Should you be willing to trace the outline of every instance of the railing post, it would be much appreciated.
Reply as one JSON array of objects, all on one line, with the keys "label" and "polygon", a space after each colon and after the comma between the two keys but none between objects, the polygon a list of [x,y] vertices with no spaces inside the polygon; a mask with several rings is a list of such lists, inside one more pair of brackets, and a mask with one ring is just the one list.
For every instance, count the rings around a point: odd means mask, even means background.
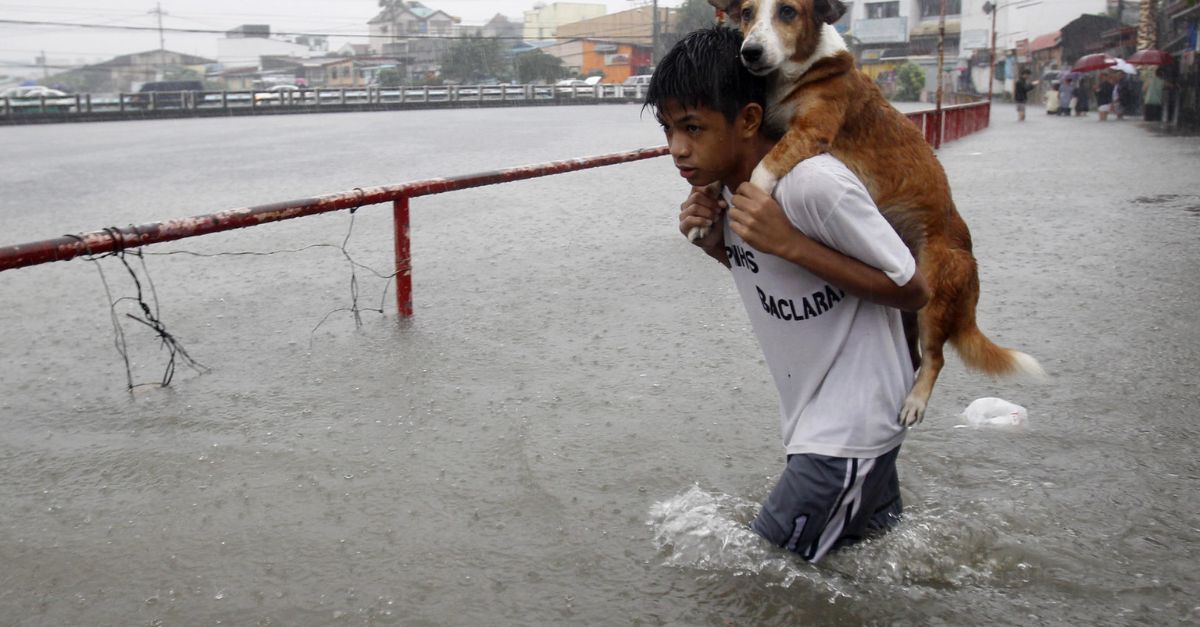
[{"label": "railing post", "polygon": [[86,96],[86,112],[89,114],[93,113],[92,96],[90,92]]},{"label": "railing post", "polygon": [[411,251],[409,235],[410,231],[409,208],[409,196],[402,196],[394,202],[394,226],[395,230],[396,284],[397,310],[400,317],[406,318],[413,316],[412,298]]}]

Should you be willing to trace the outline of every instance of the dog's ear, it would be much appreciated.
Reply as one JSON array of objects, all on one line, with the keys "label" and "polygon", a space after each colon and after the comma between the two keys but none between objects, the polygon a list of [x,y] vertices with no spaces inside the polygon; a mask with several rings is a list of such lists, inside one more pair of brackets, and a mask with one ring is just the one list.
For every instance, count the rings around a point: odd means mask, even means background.
[{"label": "dog's ear", "polygon": [[815,0],[814,5],[814,17],[820,21],[829,24],[833,24],[840,20],[846,11],[845,5],[839,0]]}]

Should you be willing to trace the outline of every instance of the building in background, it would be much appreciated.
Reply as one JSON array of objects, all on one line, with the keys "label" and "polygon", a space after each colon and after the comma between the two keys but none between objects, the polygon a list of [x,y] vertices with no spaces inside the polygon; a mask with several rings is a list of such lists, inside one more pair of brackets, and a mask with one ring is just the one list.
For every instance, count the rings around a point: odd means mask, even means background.
[{"label": "building in background", "polygon": [[119,56],[101,63],[74,69],[51,76],[45,80],[46,85],[60,84],[78,92],[95,93],[127,93],[137,91],[143,83],[165,80],[204,80],[210,71],[216,68],[217,62],[211,59],[165,50],[155,50]]},{"label": "building in background", "polygon": [[[968,85],[959,79],[968,71],[966,62],[960,60],[963,0],[944,0],[945,15],[944,35],[942,39],[942,17],[943,0],[878,0],[847,4],[849,9],[838,26],[840,30],[848,25],[847,38],[859,61],[861,69],[871,77],[886,85],[892,81],[896,68],[907,62],[920,66],[926,72],[926,93],[934,93],[940,75],[948,92],[960,91]],[[937,69],[939,39],[943,44],[943,66]]]},{"label": "building in background", "polygon": [[[578,21],[558,27],[556,36],[561,42],[545,47],[544,51],[563,60],[564,66],[573,73],[588,76],[603,76],[603,83],[620,83],[630,76],[649,73],[653,62],[654,23],[653,8],[646,6]],[[677,10],[664,7],[659,7],[659,31],[662,36],[668,32]]]},{"label": "building in background", "polygon": [[[1050,1],[992,0],[995,5],[996,65],[991,71],[994,81],[993,90],[998,93],[1011,92],[1019,68],[1031,64],[1036,44],[1038,57],[1046,57],[1050,38],[1037,39],[1044,35],[1052,35],[1081,15],[1107,15],[1113,0],[1054,0]],[[964,56],[970,63],[972,85],[980,93],[987,93],[992,33],[993,15],[984,11],[983,2],[969,0],[963,4],[962,23],[962,45]],[[1125,4],[1132,7],[1137,3],[1132,0],[1124,0]]]},{"label": "building in background", "polygon": [[561,26],[606,15],[606,4],[596,3],[556,2],[548,5],[538,1],[531,10],[524,12],[523,37],[527,40],[538,40],[554,38],[558,36],[558,30]]},{"label": "building in background", "polygon": [[451,38],[462,35],[461,19],[443,11],[430,8],[418,1],[388,0],[382,11],[368,23],[370,37],[369,48],[372,55],[398,58],[407,71],[406,79],[418,81],[437,74],[441,58],[449,48]]},{"label": "building in background", "polygon": [[630,76],[647,73],[651,63],[651,47],[617,42],[589,39],[574,39],[545,45],[541,50],[562,60],[564,68],[573,75],[590,76],[603,76],[601,82],[613,84],[620,83]]},{"label": "building in background", "polygon": [[283,56],[305,58],[324,56],[328,51],[328,41],[323,37],[306,36],[288,39],[271,37],[270,25],[257,25],[247,24],[228,31],[225,36],[217,40],[217,61],[224,66],[234,68],[256,65],[263,56]]}]

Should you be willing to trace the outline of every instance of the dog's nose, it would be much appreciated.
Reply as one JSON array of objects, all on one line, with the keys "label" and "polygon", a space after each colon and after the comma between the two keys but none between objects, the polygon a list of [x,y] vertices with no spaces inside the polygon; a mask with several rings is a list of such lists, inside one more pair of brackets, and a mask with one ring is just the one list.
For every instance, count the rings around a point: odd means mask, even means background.
[{"label": "dog's nose", "polygon": [[741,55],[745,63],[754,63],[760,60],[764,51],[761,45],[749,44],[751,45],[745,45],[741,50]]}]

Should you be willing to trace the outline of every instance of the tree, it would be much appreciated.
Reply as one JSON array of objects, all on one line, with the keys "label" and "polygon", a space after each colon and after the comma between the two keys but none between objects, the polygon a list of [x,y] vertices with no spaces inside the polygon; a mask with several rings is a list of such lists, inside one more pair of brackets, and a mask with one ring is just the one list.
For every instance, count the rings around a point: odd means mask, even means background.
[{"label": "tree", "polygon": [[687,0],[675,11],[673,23],[667,25],[667,30],[661,34],[659,55],[672,47],[685,36],[691,32],[712,26],[716,24],[716,15],[713,6],[706,0]]},{"label": "tree", "polygon": [[504,61],[499,40],[492,38],[485,38],[478,35],[453,41],[442,60],[441,74],[444,79],[464,83],[477,83],[486,79],[494,79],[507,74],[508,69]]},{"label": "tree", "polygon": [[708,0],[686,0],[678,9],[676,14],[677,18],[671,30],[673,33],[677,33],[681,36],[686,34],[715,24],[715,10]]},{"label": "tree", "polygon": [[541,50],[536,50],[516,56],[515,61],[517,78],[518,82],[526,84],[538,82],[553,82],[565,76],[566,72],[561,59],[548,54]]},{"label": "tree", "polygon": [[919,66],[910,62],[906,62],[896,69],[897,85],[896,100],[903,101],[918,101],[926,83],[925,71]]},{"label": "tree", "polygon": [[403,85],[403,74],[398,68],[386,68],[379,71],[377,78],[378,84],[383,87],[397,87]]}]

